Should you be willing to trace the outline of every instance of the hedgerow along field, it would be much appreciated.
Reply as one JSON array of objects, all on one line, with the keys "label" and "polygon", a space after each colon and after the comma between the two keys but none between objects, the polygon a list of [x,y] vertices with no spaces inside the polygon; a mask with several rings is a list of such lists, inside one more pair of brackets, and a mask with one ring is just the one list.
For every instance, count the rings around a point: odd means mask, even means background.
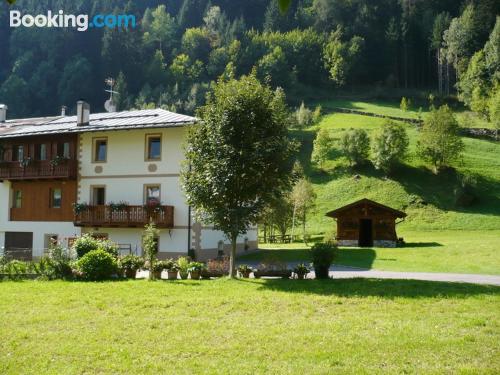
[{"label": "hedgerow along field", "polygon": [[486,286],[401,280],[234,280],[220,279],[199,281],[134,281],[91,283],[54,281],[50,282],[0,282],[0,374],[51,373],[55,374],[84,373],[201,373],[234,374],[303,373],[319,374],[346,373],[494,373],[500,372],[499,339],[500,288]]},{"label": "hedgerow along field", "polygon": [[[301,144],[299,158],[317,194],[316,204],[308,218],[306,232],[313,237],[334,237],[335,221],[325,216],[328,211],[365,197],[405,211],[408,215],[404,222],[397,226],[398,235],[408,243],[408,247],[394,250],[388,249],[372,249],[366,250],[342,249],[336,262],[340,264],[389,270],[455,272],[500,274],[500,257],[498,253],[500,239],[500,143],[489,140],[463,137],[465,147],[463,158],[454,165],[456,172],[446,172],[436,175],[416,155],[417,130],[414,124],[404,123],[410,139],[410,153],[401,168],[390,178],[369,165],[353,170],[340,152],[339,141],[343,132],[351,128],[363,128],[371,135],[384,123],[385,119],[356,114],[331,112],[332,108],[350,108],[382,115],[414,118],[418,115],[414,108],[407,112],[401,111],[396,101],[368,101],[341,99],[318,102],[326,108],[326,113],[318,124],[292,134]],[[322,171],[310,163],[312,146],[316,132],[321,128],[326,128],[335,142]],[[477,181],[476,190],[479,201],[468,207],[459,207],[455,204],[454,191],[458,184],[459,173],[473,175]],[[272,256],[292,261],[307,261],[307,257],[301,255],[302,244],[288,246],[263,246],[273,249]],[[241,260],[262,260],[271,254],[264,252]],[[286,254],[275,250],[284,247]],[[294,233],[301,234],[300,225]],[[292,248],[299,251],[290,254]]]}]

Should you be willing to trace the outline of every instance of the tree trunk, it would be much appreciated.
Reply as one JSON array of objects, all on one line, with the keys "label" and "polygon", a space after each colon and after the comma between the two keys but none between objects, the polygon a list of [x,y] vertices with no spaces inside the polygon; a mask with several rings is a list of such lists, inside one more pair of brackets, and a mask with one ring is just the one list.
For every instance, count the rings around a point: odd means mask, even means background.
[{"label": "tree trunk", "polygon": [[230,278],[235,278],[236,276],[236,268],[235,264],[236,252],[237,238],[237,234],[235,237],[233,234],[231,241],[231,246],[230,263],[229,274]]},{"label": "tree trunk", "polygon": [[291,239],[292,243],[294,241],[294,237],[295,233],[294,234],[295,229],[295,225],[296,209],[296,203],[294,203],[292,219],[292,228]]},{"label": "tree trunk", "polygon": [[303,241],[306,246],[308,246],[306,236],[306,214],[304,211],[303,220]]}]

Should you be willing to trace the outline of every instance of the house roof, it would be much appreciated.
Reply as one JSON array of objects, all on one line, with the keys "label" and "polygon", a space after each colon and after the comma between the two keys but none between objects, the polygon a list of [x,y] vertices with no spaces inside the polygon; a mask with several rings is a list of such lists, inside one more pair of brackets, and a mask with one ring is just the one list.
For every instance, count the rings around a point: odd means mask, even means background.
[{"label": "house roof", "polygon": [[327,216],[335,218],[339,216],[339,214],[353,207],[364,205],[366,204],[371,205],[392,213],[396,217],[403,218],[407,216],[405,212],[397,210],[382,204],[366,198],[364,198],[326,213],[326,217]]},{"label": "house roof", "polygon": [[147,110],[140,110],[116,112],[95,113],[90,115],[90,120],[88,125],[77,125],[77,117],[73,116],[37,118],[13,120],[9,120],[0,125],[0,138],[8,138],[35,135],[90,132],[118,130],[130,130],[134,129],[157,128],[178,127],[196,123],[196,118],[189,116],[175,113],[160,109],[151,109]]}]

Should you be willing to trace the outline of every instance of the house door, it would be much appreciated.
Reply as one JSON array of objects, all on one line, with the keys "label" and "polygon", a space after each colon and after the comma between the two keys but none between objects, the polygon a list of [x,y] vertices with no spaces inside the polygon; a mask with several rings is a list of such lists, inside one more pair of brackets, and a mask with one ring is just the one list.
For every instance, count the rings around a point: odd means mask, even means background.
[{"label": "house door", "polygon": [[362,247],[368,247],[373,246],[373,241],[372,220],[370,219],[361,219],[360,221],[359,232],[359,246]]},{"label": "house door", "polygon": [[9,257],[14,259],[25,260],[32,260],[33,244],[33,232],[5,232],[5,254]]}]

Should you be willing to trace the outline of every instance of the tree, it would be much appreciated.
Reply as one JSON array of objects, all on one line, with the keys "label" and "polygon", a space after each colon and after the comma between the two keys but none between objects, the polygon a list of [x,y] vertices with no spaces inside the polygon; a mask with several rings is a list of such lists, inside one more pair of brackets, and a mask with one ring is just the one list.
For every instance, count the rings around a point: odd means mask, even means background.
[{"label": "tree", "polygon": [[438,14],[435,18],[433,26],[432,33],[430,38],[430,42],[431,48],[435,51],[436,55],[436,63],[438,74],[438,91],[441,96],[444,92],[443,64],[444,60],[442,55],[443,41],[443,36],[444,32],[449,26],[451,18],[448,12],[443,12]]},{"label": "tree", "polygon": [[301,128],[302,128],[309,125],[313,122],[313,114],[310,109],[305,106],[304,102],[302,102],[300,107],[297,110],[295,114],[297,122],[297,125]]},{"label": "tree", "polygon": [[467,69],[458,82],[459,99],[476,112],[486,117],[488,113],[488,97],[492,87],[492,84],[486,64],[485,56],[483,49],[474,54],[469,63]]},{"label": "tree", "polygon": [[82,98],[92,98],[92,89],[90,77],[92,77],[91,64],[87,59],[79,55],[77,55],[65,66],[60,79],[58,87],[58,95],[62,104],[71,105],[76,105],[76,101]]},{"label": "tree", "polygon": [[11,117],[22,117],[28,114],[30,93],[26,82],[21,78],[14,74],[11,74],[8,78],[0,87],[0,102],[7,104]]},{"label": "tree", "polygon": [[437,172],[442,168],[450,166],[451,163],[459,158],[464,148],[464,145],[459,135],[459,125],[454,116],[450,108],[446,104],[437,109],[433,108],[425,120],[420,133],[420,138],[417,144],[417,151],[420,157],[425,161],[432,163],[435,171]]},{"label": "tree", "polygon": [[358,36],[354,36],[349,42],[342,42],[343,35],[343,31],[341,27],[337,27],[335,31],[330,34],[328,41],[324,47],[323,56],[325,67],[330,72],[330,79],[338,86],[343,86],[346,82],[353,67],[360,53],[364,43],[364,39]]},{"label": "tree", "polygon": [[293,210],[292,237],[294,236],[295,218],[298,217],[302,223],[303,235],[303,241],[307,244],[306,229],[306,225],[307,213],[314,207],[316,196],[312,184],[305,178],[301,178],[294,186],[291,195],[291,200],[293,204]]},{"label": "tree", "polygon": [[411,105],[411,100],[406,98],[407,97],[402,97],[400,104],[400,108],[403,112],[407,112]]},{"label": "tree", "polygon": [[403,126],[390,120],[387,120],[379,131],[374,137],[372,146],[373,162],[376,168],[382,170],[386,173],[392,172],[394,168],[405,156],[407,152],[409,144],[409,138]]},{"label": "tree", "polygon": [[284,68],[287,64],[285,55],[281,47],[277,46],[269,53],[263,56],[257,63],[257,72],[260,79],[263,80],[269,77],[274,87],[275,86],[288,86],[289,78],[290,76],[288,71]]},{"label": "tree", "polygon": [[162,53],[172,46],[172,42],[174,39],[176,25],[175,20],[166,10],[166,5],[160,5],[153,11],[148,13],[149,9],[146,9],[142,25],[144,31],[143,40],[146,45],[151,45],[157,43],[159,49]]},{"label": "tree", "polygon": [[230,273],[232,278],[236,275],[235,262],[237,237],[247,231],[250,225],[257,222],[262,209],[288,189],[291,181],[291,175],[293,146],[288,137],[286,125],[287,113],[282,90],[273,91],[267,86],[261,84],[253,74],[236,80],[232,79],[228,81],[219,80],[213,89],[213,93],[207,96],[207,104],[198,110],[197,114],[201,121],[191,129],[187,137],[186,160],[182,173],[182,184],[186,193],[188,204],[193,207],[197,218],[204,222],[213,224],[215,229],[222,231],[231,242]]},{"label": "tree", "polygon": [[318,133],[313,143],[313,149],[311,158],[313,162],[317,163],[322,169],[324,163],[328,158],[328,154],[331,148],[332,140],[327,129],[325,128],[321,128]]},{"label": "tree", "polygon": [[488,104],[489,114],[490,121],[492,122],[496,130],[496,138],[498,141],[498,133],[500,129],[500,84],[498,84],[493,91]]},{"label": "tree", "polygon": [[344,154],[348,159],[351,166],[357,165],[361,164],[368,159],[370,144],[370,140],[366,131],[362,129],[351,129],[343,134],[341,138],[341,148]]},{"label": "tree", "polygon": [[182,48],[183,52],[189,56],[193,60],[199,60],[207,63],[211,48],[211,43],[209,34],[207,30],[203,28],[191,28],[186,30],[182,38]]},{"label": "tree", "polygon": [[130,105],[127,88],[127,84],[124,73],[120,72],[117,78],[116,83],[113,90],[117,92],[114,96],[114,100],[118,111],[121,111],[129,109]]},{"label": "tree", "polygon": [[158,249],[158,243],[159,231],[156,227],[154,223],[146,224],[143,234],[143,250],[145,259],[149,262],[149,280],[154,280],[154,275],[153,268],[155,263],[157,259]]}]

